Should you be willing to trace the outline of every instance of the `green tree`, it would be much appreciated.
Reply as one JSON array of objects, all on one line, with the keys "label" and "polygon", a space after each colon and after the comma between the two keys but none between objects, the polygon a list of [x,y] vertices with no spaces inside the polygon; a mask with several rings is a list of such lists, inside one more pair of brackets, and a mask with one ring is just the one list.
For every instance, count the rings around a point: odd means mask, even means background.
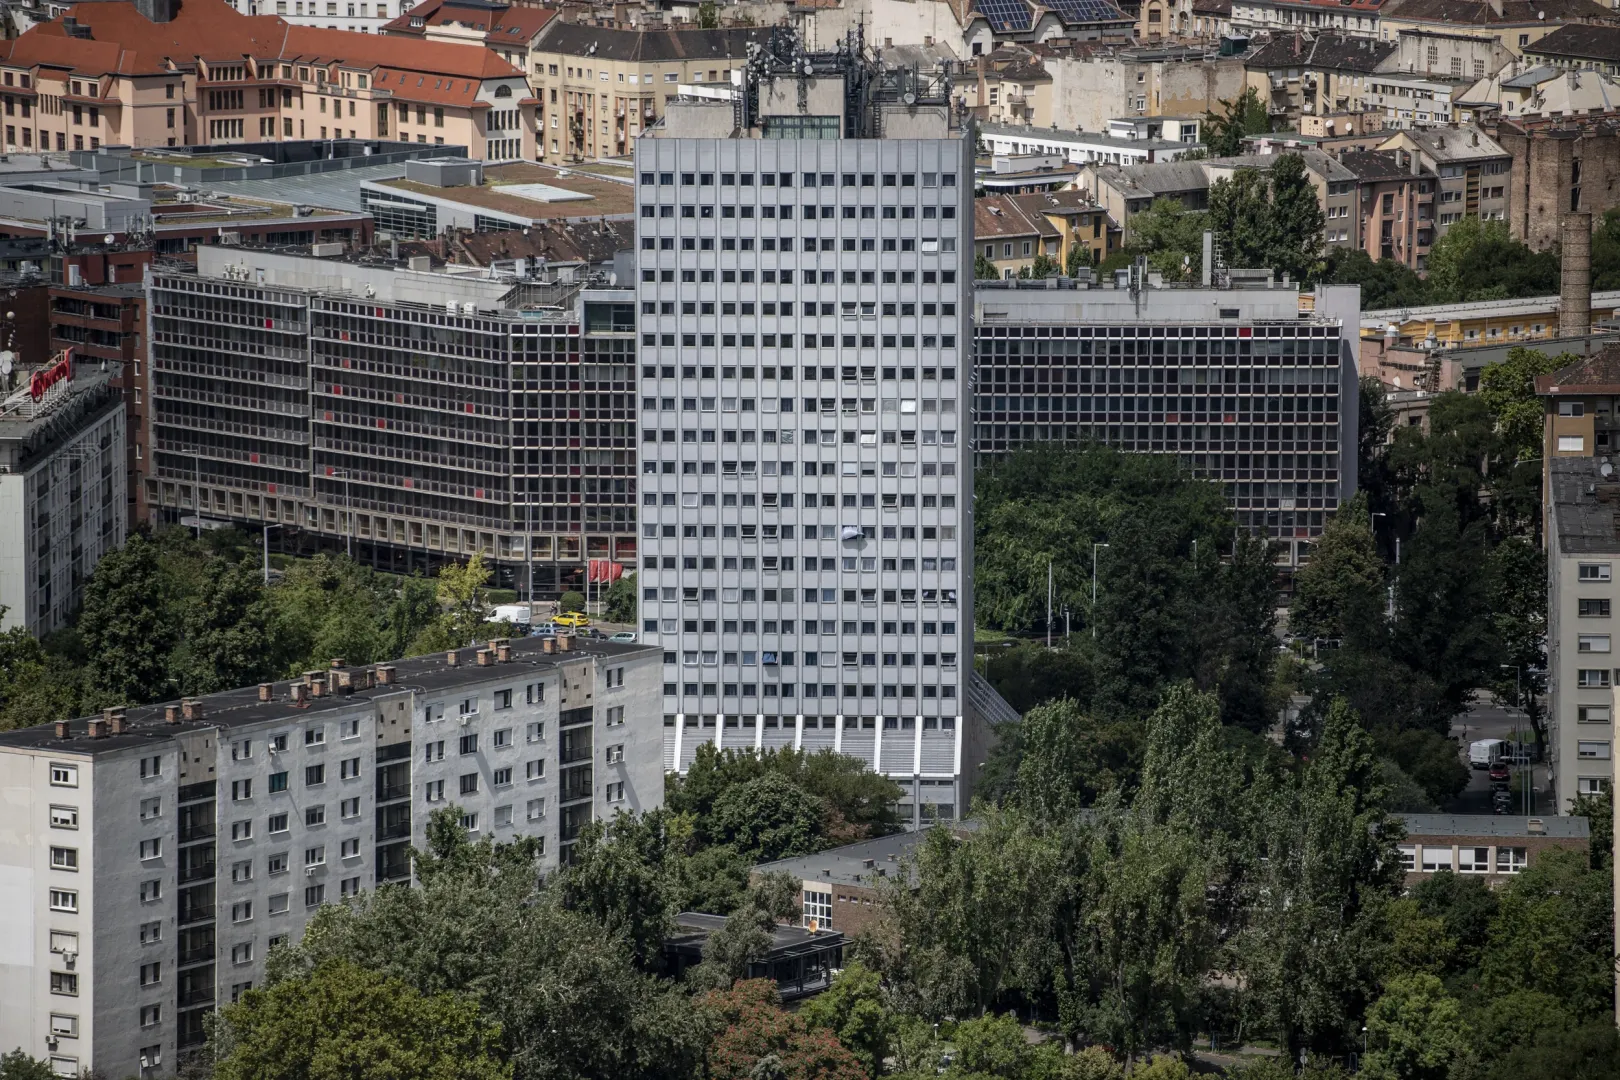
[{"label": "green tree", "polygon": [[1545,583],[1545,556],[1530,537],[1506,537],[1491,551],[1488,567],[1491,590],[1492,629],[1503,650],[1495,678],[1488,682],[1497,699],[1525,712],[1540,748],[1546,741],[1546,719],[1542,705],[1547,685],[1546,662],[1547,597]]},{"label": "green tree", "polygon": [[[11,730],[73,717],[82,714],[79,705],[82,673],[63,658],[49,653],[40,641],[20,625],[0,632],[0,730]],[[5,615],[5,607],[0,605],[0,619]]]},{"label": "green tree", "polygon": [[1486,1075],[1487,1080],[1522,1080],[1526,1077],[1566,1077],[1575,1080],[1620,1080],[1620,1035],[1611,1022],[1595,1022],[1573,1030],[1553,1028],[1539,1032],[1531,1044],[1518,1046],[1492,1066]]},{"label": "green tree", "polygon": [[1620,210],[1612,209],[1605,212],[1594,230],[1591,253],[1592,287],[1597,290],[1612,290],[1620,287]]},{"label": "green tree", "polygon": [[59,1080],[49,1060],[33,1058],[24,1051],[19,1048],[0,1055],[0,1080]]},{"label": "green tree", "polygon": [[84,602],[79,624],[92,662],[94,682],[114,701],[134,704],[162,700],[172,688],[167,661],[179,635],[179,627],[168,608],[169,588],[160,570],[158,547],[143,534],[136,532],[122,548],[108,553],[98,562],[84,591]]},{"label": "green tree", "polygon": [[394,1080],[403,1076],[428,1080],[506,1080],[512,1076],[511,1065],[500,1060],[501,1027],[483,1016],[476,1002],[451,992],[425,995],[403,982],[339,960],[321,964],[304,976],[282,980],[265,989],[250,990],[224,1010],[214,1074],[222,1080]]},{"label": "green tree", "polygon": [[714,0],[702,0],[698,8],[698,25],[700,29],[717,29],[720,24],[718,7]]},{"label": "green tree", "polygon": [[846,965],[826,991],[812,998],[799,1008],[799,1014],[810,1030],[826,1030],[835,1035],[840,1043],[857,1057],[870,1077],[880,1076],[894,1034],[895,1018],[886,1002],[879,975],[857,961]]},{"label": "green tree", "polygon": [[727,918],[721,929],[710,933],[703,947],[701,963],[687,973],[686,982],[694,990],[726,990],[747,978],[751,966],[769,953],[778,924],[796,917],[800,912],[801,883],[779,870],[760,875],[751,881],[740,904]]},{"label": "green tree", "polygon": [[1078,277],[1080,270],[1088,266],[1091,261],[1089,249],[1081,244],[1077,238],[1071,238],[1064,264],[1064,273],[1071,278]]},{"label": "green tree", "polygon": [[1255,1010],[1279,1035],[1295,1061],[1300,1050],[1337,1051],[1351,1022],[1372,994],[1381,972],[1383,904],[1398,892],[1402,878],[1396,845],[1403,831],[1384,811],[1382,775],[1369,738],[1342,700],[1327,710],[1313,755],[1295,783],[1269,803],[1260,843],[1269,856],[1254,872],[1247,901],[1249,927],[1243,934],[1238,952]]},{"label": "green tree", "polygon": [[277,647],[275,664],[285,675],[326,665],[331,658],[341,657],[356,665],[392,656],[393,636],[385,633],[382,624],[392,600],[374,572],[342,556],[323,555],[293,563],[267,594]]},{"label": "green tree", "polygon": [[441,612],[434,622],[419,633],[410,647],[412,653],[419,654],[463,648],[476,641],[484,630],[491,611],[487,588],[491,575],[489,569],[484,565],[481,553],[475,553],[465,564],[449,563],[440,569],[437,584],[437,595]]},{"label": "green tree", "polygon": [[571,590],[563,593],[560,598],[558,604],[559,610],[565,612],[582,613],[585,609],[586,603],[584,594]]},{"label": "green tree", "polygon": [[976,280],[998,280],[1002,278],[1001,272],[987,256],[981,252],[975,256],[973,275]]},{"label": "green tree", "polygon": [[387,647],[388,655],[395,659],[404,657],[417,635],[434,623],[440,614],[437,587],[433,581],[414,573],[402,581],[398,592],[389,608],[386,623],[388,642]]},{"label": "green tree", "polygon": [[1544,295],[1557,291],[1559,276],[1557,255],[1550,251],[1532,252],[1527,246],[1512,239],[1505,220],[1482,221],[1477,215],[1467,215],[1451,225],[1431,248],[1428,260],[1429,303],[1445,304]]},{"label": "green tree", "polygon": [[1395,259],[1374,259],[1360,248],[1337,247],[1328,252],[1323,279],[1326,283],[1359,285],[1361,289],[1361,306],[1364,311],[1374,311],[1398,307],[1419,305],[1425,301],[1427,285],[1410,267]]},{"label": "green tree", "polygon": [[1092,806],[1104,792],[1133,788],[1140,767],[1142,746],[1136,726],[1124,723],[1102,724],[1090,718],[1073,700],[1063,699],[1036,706],[1024,715],[1019,730],[1023,750],[1016,774],[1015,801],[1038,818],[1056,820],[1068,817],[1081,808]]},{"label": "green tree", "polygon": [[1358,434],[1358,494],[1365,494],[1369,513],[1389,513],[1395,509],[1395,484],[1386,450],[1394,425],[1394,414],[1388,403],[1386,387],[1376,376],[1366,376],[1359,379]]},{"label": "green tree", "polygon": [[268,604],[258,569],[245,562],[230,563],[216,556],[203,565],[196,596],[183,610],[184,636],[169,659],[170,673],[180,692],[187,695],[208,694],[275,677]]},{"label": "green tree", "polygon": [[680,861],[690,837],[690,823],[660,809],[639,815],[619,814],[609,821],[594,821],[585,826],[556,882],[562,904],[572,910],[584,912],[611,933],[627,942],[636,965],[649,971],[661,967],[663,942],[672,934],[682,887]]},{"label": "green tree", "polygon": [[1218,180],[1210,186],[1208,220],[1219,239],[1227,265],[1241,267],[1266,267],[1300,282],[1319,278],[1325,265],[1321,262],[1323,215],[1300,155],[1284,154],[1266,171],[1250,168],[1238,169],[1231,178]]},{"label": "green tree", "polygon": [[1439,979],[1432,975],[1422,974],[1392,978],[1383,995],[1371,1007],[1366,1018],[1369,1048],[1361,1073],[1371,1080],[1445,1080],[1459,1062],[1466,1062],[1471,1057],[1470,1035],[1457,1000],[1446,995]]},{"label": "green tree", "polygon": [[1269,112],[1254,88],[1249,86],[1237,99],[1219,101],[1223,111],[1220,115],[1211,110],[1206,115],[1204,125],[1204,140],[1210,155],[1216,157],[1232,156],[1242,151],[1243,141],[1248,135],[1268,133],[1271,129]]},{"label": "green tree", "polygon": [[605,596],[605,618],[607,622],[634,625],[637,617],[638,603],[636,585],[636,574],[624,574],[610,585]]},{"label": "green tree", "polygon": [[963,1021],[957,1025],[953,1037],[957,1052],[946,1077],[979,1080],[1058,1080],[1064,1057],[1055,1046],[1031,1044],[1025,1036],[1024,1027],[1015,1014],[989,1014]]},{"label": "green tree", "polygon": [[1541,351],[1522,346],[1511,348],[1505,360],[1484,367],[1479,374],[1479,396],[1495,419],[1497,431],[1504,444],[1501,452],[1511,460],[1527,460],[1540,457],[1543,437],[1545,410],[1544,401],[1537,396],[1535,382],[1537,376],[1550,374],[1580,359],[1567,353],[1551,358]]},{"label": "green tree", "polygon": [[746,858],[760,863],[809,853],[817,849],[823,809],[816,798],[779,774],[767,773],[742,784],[730,787],[715,800],[712,814],[714,834],[733,846]]},{"label": "green tree", "polygon": [[1614,975],[1612,932],[1612,876],[1607,872],[1594,871],[1583,852],[1557,848],[1543,849],[1535,862],[1497,893],[1499,906],[1480,965],[1484,986],[1495,995],[1522,989],[1539,991],[1558,998],[1572,1015],[1581,1020],[1601,1016],[1613,1007]]},{"label": "green tree", "polygon": [[1199,211],[1190,211],[1178,199],[1158,198],[1145,210],[1131,216],[1129,222],[1132,250],[1146,256],[1150,266],[1170,281],[1196,281],[1202,271],[1202,240],[1204,231],[1209,227],[1206,213]]},{"label": "green tree", "polygon": [[1429,800],[1437,805],[1447,804],[1468,785],[1470,771],[1462,764],[1458,743],[1453,737],[1430,730],[1381,726],[1373,732],[1379,756],[1397,764],[1425,793]]}]

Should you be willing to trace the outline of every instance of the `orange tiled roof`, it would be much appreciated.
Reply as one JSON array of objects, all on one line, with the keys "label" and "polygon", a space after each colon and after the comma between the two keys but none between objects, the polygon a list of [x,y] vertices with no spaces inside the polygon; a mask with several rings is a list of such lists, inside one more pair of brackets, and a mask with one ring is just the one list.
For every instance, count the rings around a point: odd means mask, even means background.
[{"label": "orange tiled roof", "polygon": [[184,0],[172,21],[153,24],[126,2],[76,4],[67,14],[90,29],[91,38],[69,37],[60,19],[39,25],[13,40],[0,42],[0,59],[16,64],[64,67],[84,75],[161,73],[202,60],[206,62],[241,61],[244,57],[305,62],[328,62],[370,69],[382,67],[445,78],[468,80],[521,76],[521,72],[485,47],[420,41],[323,28],[292,25],[275,16],[244,16],[222,0]]}]

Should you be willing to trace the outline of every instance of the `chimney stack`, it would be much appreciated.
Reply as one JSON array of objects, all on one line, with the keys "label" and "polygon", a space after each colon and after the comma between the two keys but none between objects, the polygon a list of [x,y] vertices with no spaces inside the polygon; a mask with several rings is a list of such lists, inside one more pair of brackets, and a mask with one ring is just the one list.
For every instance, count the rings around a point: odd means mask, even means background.
[{"label": "chimney stack", "polygon": [[494,663],[495,654],[492,650],[486,649],[476,651],[477,664],[480,666],[490,666]]},{"label": "chimney stack", "polygon": [[571,650],[573,646],[573,635],[569,634],[558,634],[556,637],[558,651],[566,652]]},{"label": "chimney stack", "polygon": [[269,702],[273,700],[273,684],[269,683],[260,683],[258,689],[258,699],[262,702]]},{"label": "chimney stack", "polygon": [[1209,288],[1212,283],[1213,255],[1213,230],[1205,230],[1203,234],[1202,247],[1201,285],[1205,288]]},{"label": "chimney stack", "polygon": [[170,704],[165,706],[165,723],[173,725],[179,723],[181,718],[181,710],[179,705]]},{"label": "chimney stack", "polygon": [[311,697],[318,698],[324,696],[326,692],[327,686],[325,680],[318,680],[311,683],[308,688],[309,693]]},{"label": "chimney stack", "polygon": [[107,733],[106,728],[106,721],[102,719],[91,719],[88,724],[88,734],[91,739],[99,739],[105,737]]},{"label": "chimney stack", "polygon": [[446,656],[446,665],[453,668],[459,666],[459,654],[458,650],[448,650]]},{"label": "chimney stack", "polygon": [[1591,331],[1591,263],[1592,215],[1588,212],[1571,212],[1563,215],[1560,223],[1561,255],[1561,284],[1558,323],[1559,337],[1587,336]]},{"label": "chimney stack", "polygon": [[344,669],[346,666],[345,658],[339,657],[330,659],[330,669],[334,671]]},{"label": "chimney stack", "polygon": [[548,654],[556,652],[556,638],[549,636],[542,638],[542,652]]},{"label": "chimney stack", "polygon": [[512,658],[512,650],[510,645],[503,642],[496,651],[498,663],[509,663]]},{"label": "chimney stack", "polygon": [[199,698],[183,698],[181,702],[182,717],[186,720],[193,721],[202,719],[204,714],[203,704]]},{"label": "chimney stack", "polygon": [[293,683],[290,688],[292,704],[296,707],[304,707],[307,702],[307,696],[309,691],[309,687],[302,683]]},{"label": "chimney stack", "polygon": [[125,728],[125,708],[121,706],[104,708],[103,716],[110,734],[115,735],[123,735]]},{"label": "chimney stack", "polygon": [[63,720],[55,722],[55,733],[57,738],[65,740],[71,738],[69,721]]},{"label": "chimney stack", "polygon": [[381,685],[394,685],[396,668],[390,665],[386,665],[377,668],[376,673],[377,683]]}]

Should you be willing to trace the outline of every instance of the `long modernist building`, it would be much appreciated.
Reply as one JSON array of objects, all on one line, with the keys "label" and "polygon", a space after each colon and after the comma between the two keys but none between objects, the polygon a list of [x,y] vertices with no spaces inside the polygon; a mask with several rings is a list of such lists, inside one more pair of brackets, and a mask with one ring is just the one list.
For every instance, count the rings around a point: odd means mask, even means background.
[{"label": "long modernist building", "polygon": [[344,547],[368,562],[401,571],[484,553],[503,583],[526,589],[531,565],[538,595],[580,585],[586,559],[635,559],[634,305],[628,289],[588,289],[497,277],[486,271],[450,273],[421,256],[402,263],[380,258],[317,257],[308,249],[281,252],[199,248],[197,267],[159,271],[151,280],[151,379],[153,455],[147,502],[172,517],[197,514],[242,525],[294,527],[306,541]]},{"label": "long modernist building", "polygon": [[1198,475],[1223,482],[1240,524],[1285,544],[1294,563],[1356,486],[1358,292],[1352,287],[1319,287],[1305,313],[1297,286],[1236,270],[1225,287],[1169,287],[1132,277],[1116,285],[1084,278],[977,283],[975,443],[980,461],[1035,443],[1096,441],[1129,451],[1176,454]]},{"label": "long modernist building", "polygon": [[557,866],[588,821],[662,805],[663,775],[657,723],[660,663],[656,649],[568,640],[523,640],[356,669],[339,660],[296,679],[0,734],[0,784],[8,794],[0,818],[0,1042],[49,1061],[60,1076],[87,1070],[140,1078],[174,1075],[180,1053],[203,1044],[205,1015],[262,981],[266,956],[277,943],[295,939],[319,907],[411,876],[408,848],[423,845],[429,815],[452,805],[475,837],[538,839],[544,867]]}]

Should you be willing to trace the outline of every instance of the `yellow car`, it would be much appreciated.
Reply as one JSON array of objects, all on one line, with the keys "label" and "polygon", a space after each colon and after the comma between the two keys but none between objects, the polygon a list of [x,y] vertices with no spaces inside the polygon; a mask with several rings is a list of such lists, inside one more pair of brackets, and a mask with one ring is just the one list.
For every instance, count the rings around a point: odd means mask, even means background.
[{"label": "yellow car", "polygon": [[590,619],[581,613],[563,613],[552,617],[551,622],[555,625],[561,627],[579,628],[590,625]]}]

